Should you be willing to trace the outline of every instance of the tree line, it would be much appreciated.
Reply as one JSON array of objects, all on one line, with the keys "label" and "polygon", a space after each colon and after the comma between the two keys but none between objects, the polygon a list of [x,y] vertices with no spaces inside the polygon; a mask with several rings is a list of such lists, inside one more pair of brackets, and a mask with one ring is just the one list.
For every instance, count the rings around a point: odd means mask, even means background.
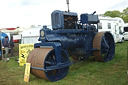
[{"label": "tree line", "polygon": [[127,8],[123,10],[123,12],[118,11],[118,10],[111,11],[107,11],[102,15],[113,17],[119,17],[123,19],[125,23],[128,23],[128,6]]}]

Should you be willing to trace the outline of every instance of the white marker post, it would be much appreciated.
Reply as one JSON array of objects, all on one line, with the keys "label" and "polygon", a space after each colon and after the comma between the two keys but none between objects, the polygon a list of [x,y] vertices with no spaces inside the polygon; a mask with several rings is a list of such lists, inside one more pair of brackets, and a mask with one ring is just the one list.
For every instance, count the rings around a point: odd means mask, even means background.
[{"label": "white marker post", "polygon": [[30,70],[31,63],[30,65],[30,63],[26,63],[25,69],[24,80],[25,82],[29,82]]}]

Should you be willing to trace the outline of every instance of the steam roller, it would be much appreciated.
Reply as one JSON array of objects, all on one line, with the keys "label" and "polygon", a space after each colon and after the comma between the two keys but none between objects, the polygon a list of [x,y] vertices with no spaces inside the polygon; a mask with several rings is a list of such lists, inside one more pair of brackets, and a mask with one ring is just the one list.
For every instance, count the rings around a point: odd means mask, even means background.
[{"label": "steam roller", "polygon": [[40,43],[35,43],[34,46],[34,50],[31,51],[28,56],[27,61],[29,63],[31,63],[31,74],[44,79],[52,81],[57,81],[62,79],[67,75],[69,68],[69,67],[72,63],[69,57],[72,57],[73,61],[77,61],[86,60],[91,56],[94,56],[95,60],[99,62],[106,62],[111,60],[112,59],[113,59],[115,51],[115,43],[113,37],[111,33],[107,31],[103,32],[98,32],[98,27],[99,27],[98,23],[99,23],[98,15],[95,14],[95,12],[91,14],[89,14],[85,13],[80,15],[80,20],[78,20],[78,18],[77,13],[73,12],[69,12],[57,10],[56,10],[51,13],[52,24],[52,30],[47,27],[48,26],[43,26],[39,33],[40,33],[39,39]]}]

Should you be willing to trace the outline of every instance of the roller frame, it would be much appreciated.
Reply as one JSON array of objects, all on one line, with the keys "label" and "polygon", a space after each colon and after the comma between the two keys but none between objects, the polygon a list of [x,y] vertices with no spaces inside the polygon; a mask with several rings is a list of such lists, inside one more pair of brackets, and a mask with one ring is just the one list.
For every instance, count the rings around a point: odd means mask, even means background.
[{"label": "roller frame", "polygon": [[32,69],[34,69],[46,71],[55,70],[59,69],[70,66],[72,63],[71,62],[67,62],[65,63],[60,63],[54,66],[50,66],[45,68],[47,69],[44,68],[40,68],[31,66]]},{"label": "roller frame", "polygon": [[[56,42],[45,42],[43,43],[38,43],[34,44],[34,48],[36,48],[41,47],[39,48],[45,47],[49,47],[49,46],[54,48],[55,50],[55,54],[57,65],[48,67],[45,69],[46,68],[42,68],[32,67],[31,65],[31,68],[41,70],[47,71],[52,70],[63,68],[71,65],[72,64],[68,58],[69,61],[65,62],[67,63],[63,63],[59,62],[61,61],[61,50],[66,51],[62,49],[61,44],[62,43]],[[67,52],[65,52],[67,56],[68,56]]]}]

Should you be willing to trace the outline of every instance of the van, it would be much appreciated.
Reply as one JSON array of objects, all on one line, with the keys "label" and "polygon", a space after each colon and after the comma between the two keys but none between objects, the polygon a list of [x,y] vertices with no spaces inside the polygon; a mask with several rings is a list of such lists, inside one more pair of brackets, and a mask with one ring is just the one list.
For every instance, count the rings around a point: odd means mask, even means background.
[{"label": "van", "polygon": [[125,23],[124,26],[124,40],[128,40],[128,23]]},{"label": "van", "polygon": [[117,18],[113,18],[104,16],[99,16],[100,23],[98,25],[98,30],[99,32],[104,31],[108,31],[113,35],[115,43],[120,42],[124,42],[124,37],[123,32],[124,28],[123,30],[124,22],[121,18],[115,17]]}]

